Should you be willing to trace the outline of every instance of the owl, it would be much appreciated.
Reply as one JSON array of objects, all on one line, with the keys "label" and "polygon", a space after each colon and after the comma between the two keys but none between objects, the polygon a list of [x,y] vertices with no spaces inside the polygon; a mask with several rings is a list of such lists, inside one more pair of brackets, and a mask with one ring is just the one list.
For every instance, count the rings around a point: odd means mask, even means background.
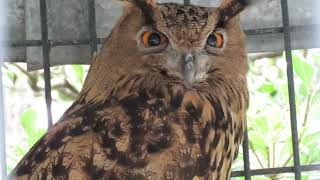
[{"label": "owl", "polygon": [[9,179],[27,179],[36,180],[41,179],[114,180],[230,180],[231,166],[237,155],[239,146],[242,142],[245,127],[246,111],[248,107],[248,95],[246,75],[248,69],[244,35],[239,22],[239,15],[250,3],[244,0],[224,0],[219,7],[203,7],[170,3],[157,3],[153,0],[123,0],[123,14],[104,43],[102,48],[94,57],[82,91],[76,100],[60,119],[31,149],[12,172]]}]

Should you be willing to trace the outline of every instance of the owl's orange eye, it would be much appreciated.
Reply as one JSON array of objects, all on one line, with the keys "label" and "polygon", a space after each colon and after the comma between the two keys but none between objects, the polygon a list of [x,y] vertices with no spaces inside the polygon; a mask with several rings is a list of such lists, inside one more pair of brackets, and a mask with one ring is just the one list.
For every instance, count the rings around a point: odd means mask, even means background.
[{"label": "owl's orange eye", "polygon": [[208,45],[215,48],[222,48],[224,43],[223,35],[222,34],[218,32],[213,32],[215,33],[210,34],[207,40],[207,45]]},{"label": "owl's orange eye", "polygon": [[143,33],[141,37],[143,45],[147,47],[153,47],[161,45],[167,41],[166,37],[160,33],[157,32],[147,31]]}]

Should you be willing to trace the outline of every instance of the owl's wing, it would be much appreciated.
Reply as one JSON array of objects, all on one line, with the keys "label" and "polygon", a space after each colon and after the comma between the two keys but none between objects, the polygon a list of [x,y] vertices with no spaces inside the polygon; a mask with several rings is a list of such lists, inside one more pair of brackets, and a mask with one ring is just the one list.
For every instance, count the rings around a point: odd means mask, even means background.
[{"label": "owl's wing", "polygon": [[[161,71],[155,70],[155,72],[136,74],[120,78],[118,84],[106,99],[87,102],[80,100],[72,106],[72,113],[66,113],[60,122],[51,128],[45,136],[39,140],[18,165],[11,175],[12,179],[191,179],[195,176],[205,177],[209,176],[213,166],[220,170],[228,167],[236,150],[230,146],[235,140],[236,132],[229,134],[229,126],[236,126],[228,122],[234,115],[224,112],[226,105],[216,97],[212,97],[210,90],[204,90],[188,87],[178,78]],[[217,166],[222,161],[228,157],[228,163]]]}]

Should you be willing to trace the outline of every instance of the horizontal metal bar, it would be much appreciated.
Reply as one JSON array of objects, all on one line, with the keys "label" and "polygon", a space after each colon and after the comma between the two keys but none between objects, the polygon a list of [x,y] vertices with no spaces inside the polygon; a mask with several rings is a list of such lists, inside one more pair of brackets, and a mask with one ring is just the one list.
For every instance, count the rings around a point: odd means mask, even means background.
[{"label": "horizontal metal bar", "polygon": [[[282,27],[273,27],[275,28],[271,28],[253,29],[245,30],[246,35],[249,36],[253,36],[271,34],[282,34],[284,31]],[[0,42],[0,45],[6,46],[17,47],[39,46],[43,45],[41,40],[20,40],[18,41],[14,41]],[[73,40],[49,40],[50,46],[60,46],[79,45],[89,45],[90,43],[90,39],[77,39]],[[291,26],[290,29],[292,31],[308,31],[315,32],[319,30],[320,30],[320,25],[316,24],[318,25],[297,26]],[[102,44],[104,42],[105,38],[97,38],[97,42],[98,44]]]},{"label": "horizontal metal bar", "polygon": [[[280,34],[284,33],[284,28],[282,27],[272,27],[270,28],[252,29],[244,30],[246,34],[247,35],[249,36],[271,34]],[[290,26],[289,28],[291,32],[294,31],[314,31],[312,32],[319,31],[320,29],[320,25],[318,24],[311,24],[313,25],[295,26]]]},{"label": "horizontal metal bar", "polygon": [[[263,175],[281,174],[284,173],[293,173],[295,172],[294,167],[281,167],[279,168],[275,168],[257,169],[251,169],[251,172],[250,172],[252,176]],[[313,171],[320,171],[320,164],[313,164],[311,165],[301,165],[301,170],[302,172]],[[240,177],[245,175],[245,172],[243,171],[234,171],[231,173],[231,177]]]},{"label": "horizontal metal bar", "polygon": [[[90,41],[90,39],[81,39],[77,40],[49,40],[49,43],[51,47],[58,46],[62,46],[79,45],[89,45]],[[25,40],[21,41],[11,41],[4,43],[0,43],[6,46],[17,47],[31,47],[42,46],[42,41],[40,40]],[[99,44],[101,44],[104,40],[104,38],[99,38],[101,39],[97,39]]]}]

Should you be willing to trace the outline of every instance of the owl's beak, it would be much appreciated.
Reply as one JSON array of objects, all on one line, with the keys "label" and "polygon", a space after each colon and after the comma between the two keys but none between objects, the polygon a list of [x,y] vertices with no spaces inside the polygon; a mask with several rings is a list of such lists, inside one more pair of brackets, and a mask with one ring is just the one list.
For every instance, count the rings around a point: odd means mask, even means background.
[{"label": "owl's beak", "polygon": [[191,83],[194,77],[195,73],[195,56],[191,53],[186,53],[184,56],[184,66],[183,64],[184,68],[183,66],[184,78],[190,83]]}]

